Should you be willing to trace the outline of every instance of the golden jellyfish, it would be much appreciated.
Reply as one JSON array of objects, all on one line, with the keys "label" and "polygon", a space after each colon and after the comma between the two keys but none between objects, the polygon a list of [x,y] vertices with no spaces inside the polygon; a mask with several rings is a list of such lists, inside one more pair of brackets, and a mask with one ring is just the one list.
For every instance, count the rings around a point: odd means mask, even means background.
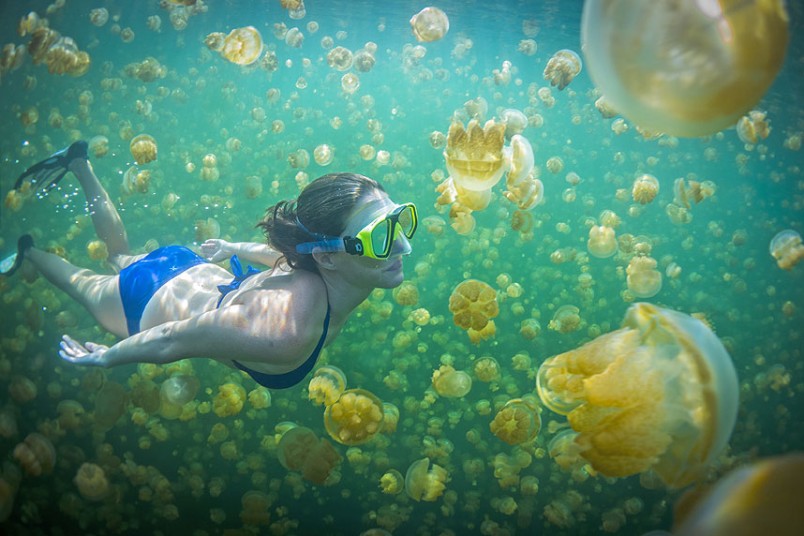
[{"label": "golden jellyfish", "polygon": [[263,525],[268,526],[270,522],[270,514],[269,509],[272,503],[271,498],[266,494],[256,490],[249,490],[242,495],[241,502],[242,509],[239,516],[244,525],[253,527]]},{"label": "golden jellyfish", "polygon": [[107,259],[109,255],[108,248],[105,242],[98,240],[91,240],[87,245],[87,254],[89,258],[95,261],[103,261]]},{"label": "golden jellyfish", "polygon": [[482,128],[477,119],[471,119],[465,129],[461,122],[453,121],[450,126],[447,137],[447,145],[443,154],[448,172],[456,184],[468,190],[480,191],[489,190],[501,179],[505,169],[505,160],[503,152],[505,125],[489,120]]},{"label": "golden jellyfish", "polygon": [[242,410],[246,397],[245,389],[240,385],[232,383],[226,383],[218,387],[218,393],[213,400],[213,411],[217,416],[222,417],[236,415]]},{"label": "golden jellyfish", "polygon": [[633,295],[640,298],[646,298],[655,296],[662,289],[662,277],[661,272],[656,269],[657,265],[657,261],[651,257],[643,256],[636,256],[631,259],[626,269],[627,279],[627,286]]},{"label": "golden jellyfish", "polygon": [[521,135],[522,133],[528,125],[528,118],[522,111],[515,109],[509,108],[503,110],[500,114],[500,119],[506,126],[505,137],[512,140],[513,135]]},{"label": "golden jellyfish", "polygon": [[582,68],[582,61],[576,52],[568,49],[562,49],[555,53],[548,61],[543,73],[544,79],[549,81],[552,86],[562,90],[579,74]]},{"label": "golden jellyfish", "polygon": [[582,321],[580,315],[580,311],[578,307],[573,305],[563,305],[557,309],[548,325],[548,329],[561,333],[569,333],[580,329]]},{"label": "golden jellyfish", "polygon": [[473,369],[476,378],[481,381],[486,383],[499,380],[501,376],[500,366],[496,359],[490,356],[484,356],[479,358],[474,362]]},{"label": "golden jellyfish", "polygon": [[342,458],[329,441],[317,437],[313,431],[308,428],[300,426],[295,426],[282,434],[277,446],[277,454],[280,464],[288,470],[301,472],[303,478],[315,484],[325,484],[334,469],[340,462]]},{"label": "golden jellyfish", "polygon": [[438,8],[430,6],[423,9],[412,17],[410,23],[414,35],[419,42],[431,42],[439,40],[445,36],[449,29],[449,20],[445,12]]},{"label": "golden jellyfish", "polygon": [[467,279],[455,287],[450,297],[449,304],[449,309],[453,314],[454,323],[463,329],[472,329],[480,331],[494,318],[499,314],[499,307],[495,290],[487,283],[474,279]]},{"label": "golden jellyfish", "polygon": [[157,159],[157,147],[156,140],[151,136],[147,134],[141,134],[131,139],[130,150],[135,162],[139,165],[145,164],[153,161]]},{"label": "golden jellyfish", "polygon": [[351,389],[344,392],[336,402],[326,408],[324,415],[325,427],[330,436],[338,442],[345,445],[355,445],[367,442],[382,430],[384,413],[381,401],[372,393],[363,389]]},{"label": "golden jellyfish", "polygon": [[79,468],[73,480],[82,497],[91,501],[99,501],[103,499],[108,495],[110,488],[108,480],[102,467],[92,463],[83,463]]},{"label": "golden jellyfish", "polygon": [[707,326],[691,316],[645,303],[636,303],[628,309],[621,329],[603,335],[577,349],[546,359],[537,373],[537,389],[541,400],[552,411],[566,416],[575,434],[574,441],[583,457],[597,471],[609,477],[623,477],[651,470],[669,487],[682,487],[696,480],[725,447],[736,420],[739,388],[736,373],[730,357],[721,343]]},{"label": "golden jellyfish", "polygon": [[240,65],[248,65],[255,62],[259,57],[263,48],[263,44],[261,36],[258,30],[252,26],[238,28],[233,30],[225,37],[223,45],[220,51],[221,55],[230,62]]},{"label": "golden jellyfish", "polygon": [[752,110],[746,115],[740,118],[736,126],[738,136],[743,143],[751,145],[755,145],[761,140],[766,139],[770,133],[770,121],[766,119],[766,113],[758,110]]},{"label": "golden jellyfish", "polygon": [[437,393],[441,396],[448,398],[461,398],[467,395],[471,389],[472,383],[471,377],[466,372],[455,370],[451,365],[442,365],[439,369],[435,370],[432,376],[432,384]]},{"label": "golden jellyfish", "polygon": [[564,168],[564,162],[560,157],[554,156],[549,158],[546,162],[545,166],[546,166],[547,170],[554,174],[560,173]]},{"label": "golden jellyfish", "polygon": [[352,64],[355,70],[359,72],[368,72],[372,70],[376,62],[376,60],[373,53],[365,49],[361,49],[354,54]]},{"label": "golden jellyfish", "polygon": [[326,59],[329,66],[339,71],[346,71],[352,66],[353,58],[353,53],[347,48],[342,46],[338,46],[331,49],[326,55]]},{"label": "golden jellyfish", "polygon": [[405,480],[402,474],[398,470],[392,469],[383,474],[380,478],[379,484],[382,492],[386,494],[395,495],[401,493],[405,488]]},{"label": "golden jellyfish", "polygon": [[401,285],[395,288],[392,292],[393,298],[399,305],[406,306],[412,306],[417,304],[419,300],[419,294],[418,289],[415,283],[408,281],[404,281]]},{"label": "golden jellyfish", "polygon": [[27,435],[23,442],[18,443],[13,451],[13,457],[20,465],[27,475],[34,476],[40,476],[44,474],[49,474],[53,469],[55,465],[56,453],[54,446],[48,438],[41,434],[35,432]]},{"label": "golden jellyfish", "polygon": [[[458,185],[455,185],[456,202],[460,204],[460,206],[471,211],[477,211],[487,208],[491,200],[491,189],[479,191],[468,190]],[[450,177],[447,181],[451,181]]]},{"label": "golden jellyfish", "polygon": [[547,449],[549,455],[562,470],[570,472],[585,465],[586,461],[581,456],[581,448],[574,442],[577,435],[572,429],[564,429],[555,436],[549,443]]},{"label": "golden jellyfish", "polygon": [[518,398],[510,400],[498,411],[490,425],[491,432],[501,440],[510,445],[516,445],[530,442],[536,438],[541,426],[541,421],[538,411],[530,401]]},{"label": "golden jellyfish", "polygon": [[657,178],[649,174],[643,174],[638,177],[635,180],[632,187],[632,197],[635,202],[643,205],[651,202],[657,196],[659,189],[659,182]]},{"label": "golden jellyfish", "polygon": [[4,465],[2,473],[0,473],[0,523],[7,521],[13,511],[15,498],[22,477],[20,472],[14,464],[8,462]]},{"label": "golden jellyfish", "polygon": [[405,480],[405,490],[408,496],[416,501],[434,501],[443,494],[449,477],[446,469],[434,463],[431,465],[430,458],[426,457],[415,461],[410,465],[406,473]]},{"label": "golden jellyfish", "polygon": [[610,257],[616,253],[618,246],[614,229],[602,225],[600,226],[592,226],[589,231],[589,238],[587,242],[587,250],[593,256],[599,258],[606,258]]},{"label": "golden jellyfish", "polygon": [[109,141],[107,137],[102,135],[98,135],[91,138],[89,142],[88,152],[95,158],[100,158],[104,156],[108,153],[109,149]]},{"label": "golden jellyfish", "polygon": [[221,32],[214,32],[207,35],[204,41],[207,47],[211,50],[218,52],[222,51],[225,43],[226,35]]},{"label": "golden jellyfish", "polygon": [[511,137],[509,152],[510,156],[510,166],[506,178],[506,184],[510,186],[515,186],[530,176],[534,168],[534,156],[532,147],[529,141],[523,136],[516,134]]},{"label": "golden jellyfish", "polygon": [[316,370],[308,385],[308,398],[316,405],[321,405],[330,406],[336,402],[346,389],[347,381],[345,374],[341,369],[333,365],[325,365]]},{"label": "golden jellyfish", "polygon": [[110,430],[114,425],[126,411],[129,403],[129,397],[127,391],[121,384],[107,380],[96,394],[94,404],[94,422],[96,427],[102,430]]},{"label": "golden jellyfish", "polygon": [[160,389],[160,397],[162,402],[175,406],[182,406],[194,399],[200,387],[200,382],[197,377],[185,374],[180,374],[171,377],[162,382]]},{"label": "golden jellyfish", "polygon": [[327,144],[322,144],[315,147],[313,153],[313,157],[316,163],[321,166],[325,166],[329,165],[332,161],[334,157],[334,148]]},{"label": "golden jellyfish", "polygon": [[[676,507],[677,516],[674,521],[673,534],[677,536],[691,536],[701,534],[712,536],[752,536],[758,534],[793,536],[799,534],[804,523],[804,511],[801,507],[798,492],[804,473],[804,454],[796,452],[760,460],[732,471],[718,481],[697,500],[684,516],[678,517],[681,508]],[[680,503],[684,504],[685,497],[681,496]]]},{"label": "golden jellyfish", "polygon": [[675,4],[637,0],[615,0],[607,3],[585,2],[582,17],[581,41],[591,78],[600,90],[625,117],[646,129],[678,136],[704,136],[730,126],[760,100],[781,68],[787,46],[789,17],[783,0],[736,2],[684,2]]},{"label": "golden jellyfish", "polygon": [[342,76],[341,81],[341,87],[345,93],[349,94],[353,94],[359,89],[360,85],[360,80],[358,76],[353,73],[347,73]]},{"label": "golden jellyfish", "polygon": [[800,261],[804,258],[804,246],[800,234],[794,230],[786,229],[778,233],[772,238],[769,248],[770,253],[776,260],[779,267],[785,270],[790,270]]}]

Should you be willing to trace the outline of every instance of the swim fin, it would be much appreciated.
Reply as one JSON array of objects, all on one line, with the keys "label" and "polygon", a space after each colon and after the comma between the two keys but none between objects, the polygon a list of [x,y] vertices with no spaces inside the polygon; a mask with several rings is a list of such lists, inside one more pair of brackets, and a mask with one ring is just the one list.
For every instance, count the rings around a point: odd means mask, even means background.
[{"label": "swim fin", "polygon": [[68,171],[67,167],[72,160],[76,158],[88,158],[88,143],[83,140],[79,140],[69,146],[55,153],[49,157],[33,165],[24,171],[15,182],[14,189],[17,190],[26,182],[30,182],[35,190],[44,193],[55,187]]},{"label": "swim fin", "polygon": [[24,234],[18,240],[17,247],[17,251],[0,261],[0,274],[7,277],[12,275],[21,266],[24,259],[24,254],[34,245],[32,236],[28,234]]}]

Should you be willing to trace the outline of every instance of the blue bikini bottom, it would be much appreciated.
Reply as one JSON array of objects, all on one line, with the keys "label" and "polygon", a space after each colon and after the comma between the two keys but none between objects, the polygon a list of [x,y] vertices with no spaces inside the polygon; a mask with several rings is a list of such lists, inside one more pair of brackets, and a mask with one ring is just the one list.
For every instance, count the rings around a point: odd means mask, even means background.
[{"label": "blue bikini bottom", "polygon": [[159,248],[151,252],[145,257],[133,263],[122,270],[119,275],[119,288],[127,324],[129,335],[134,335],[140,331],[140,324],[145,307],[156,292],[167,282],[192,267],[208,262],[203,258],[184,246],[171,245]]}]

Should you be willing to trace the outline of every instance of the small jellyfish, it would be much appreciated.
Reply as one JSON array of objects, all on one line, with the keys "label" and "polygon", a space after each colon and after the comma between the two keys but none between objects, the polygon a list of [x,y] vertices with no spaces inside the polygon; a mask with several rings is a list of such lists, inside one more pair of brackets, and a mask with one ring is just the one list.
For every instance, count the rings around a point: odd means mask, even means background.
[{"label": "small jellyfish", "polygon": [[580,312],[579,308],[573,305],[563,305],[556,310],[556,311],[548,325],[548,329],[561,333],[569,333],[580,329],[582,321],[580,316]]},{"label": "small jellyfish", "polygon": [[416,501],[434,501],[444,493],[445,485],[449,478],[447,471],[443,468],[436,464],[431,464],[430,459],[426,457],[415,461],[410,465],[406,473],[405,480],[405,490],[409,497]]},{"label": "small jellyfish", "polygon": [[220,51],[221,55],[230,62],[240,65],[248,65],[255,62],[259,57],[263,48],[263,42],[260,34],[258,30],[252,26],[238,28],[233,30],[225,37],[223,45]]},{"label": "small jellyfish", "polygon": [[489,120],[482,128],[479,122],[474,119],[469,121],[466,128],[458,121],[453,121],[448,131],[446,148],[444,152],[445,163],[450,175],[456,184],[468,190],[480,191],[489,190],[501,179],[505,169],[505,160],[503,152],[505,125]]},{"label": "small jellyfish", "polygon": [[752,110],[746,115],[740,118],[736,126],[738,136],[743,143],[750,145],[754,145],[768,137],[770,133],[770,121],[766,119],[766,113],[758,110]]},{"label": "small jellyfish", "polygon": [[322,144],[315,147],[313,152],[313,156],[316,163],[321,166],[325,166],[329,165],[332,161],[334,157],[334,148],[327,144]]},{"label": "small jellyfish", "polygon": [[800,234],[794,230],[786,229],[776,234],[771,241],[769,248],[770,253],[776,260],[779,267],[785,270],[790,270],[800,261],[804,258],[804,246]]},{"label": "small jellyfish", "polygon": [[345,445],[354,445],[364,443],[370,440],[382,430],[383,420],[384,415],[381,401],[371,392],[361,389],[351,389],[344,392],[335,403],[325,408],[324,419],[325,427],[330,436],[338,442]]},{"label": "small jellyfish", "polygon": [[222,417],[236,415],[242,410],[246,397],[245,389],[240,385],[232,383],[226,383],[218,387],[218,393],[213,400],[213,411],[217,416]]},{"label": "small jellyfish", "polygon": [[393,495],[401,493],[405,488],[405,480],[402,474],[398,470],[392,469],[383,474],[380,478],[379,485],[383,493]]},{"label": "small jellyfish", "polygon": [[703,323],[690,316],[644,303],[636,303],[628,309],[622,328],[599,337],[577,349],[545,360],[537,373],[537,388],[540,399],[552,411],[566,416],[576,435],[573,440],[581,455],[597,471],[609,477],[622,477],[651,470],[669,487],[681,487],[695,481],[720,453],[727,443],[736,420],[739,388],[732,360],[719,340]]},{"label": "small jellyfish", "polygon": [[335,403],[345,390],[347,383],[346,377],[343,371],[338,367],[331,365],[326,365],[317,369],[310,381],[308,385],[308,397],[315,405],[321,405],[330,406]]},{"label": "small jellyfish", "polygon": [[105,136],[99,135],[91,138],[89,141],[88,151],[92,156],[94,158],[100,158],[104,156],[108,153],[109,149],[109,139]]},{"label": "small jellyfish", "polygon": [[518,185],[521,182],[529,177],[534,168],[534,156],[532,147],[529,141],[523,136],[516,134],[512,136],[510,144],[510,166],[506,178],[506,183],[509,187]]},{"label": "small jellyfish", "polygon": [[653,297],[662,289],[662,277],[661,272],[656,269],[657,265],[657,261],[651,257],[645,256],[636,256],[631,259],[626,269],[627,277],[627,287],[636,297],[643,298]]},{"label": "small jellyfish", "polygon": [[331,49],[326,55],[326,59],[329,66],[339,71],[347,71],[352,66],[353,58],[353,53],[347,48],[342,46],[338,46]]},{"label": "small jellyfish", "polygon": [[449,308],[452,313],[455,324],[463,329],[473,329],[477,331],[481,330],[494,318],[499,314],[499,307],[496,293],[492,287],[486,283],[475,279],[467,279],[455,287],[450,297]]},{"label": "small jellyfish", "polygon": [[415,37],[419,42],[431,42],[436,41],[444,37],[447,33],[449,29],[449,20],[446,14],[438,8],[434,7],[426,7],[416,14],[410,19],[410,24]]},{"label": "small jellyfish", "polygon": [[147,134],[140,134],[132,139],[130,143],[130,151],[136,163],[140,165],[153,161],[157,159],[157,145],[155,139],[151,136]]},{"label": "small jellyfish", "polygon": [[580,58],[576,52],[568,49],[562,49],[554,54],[548,61],[543,73],[544,79],[550,81],[551,85],[562,90],[579,74],[582,68],[582,63]]},{"label": "small jellyfish", "polygon": [[200,387],[200,383],[197,377],[191,375],[181,374],[169,378],[162,383],[160,388],[161,398],[172,404],[181,406],[194,399]]},{"label": "small jellyfish", "polygon": [[352,73],[347,73],[342,76],[341,81],[341,87],[346,94],[354,94],[359,89],[360,85],[360,79],[356,74]]},{"label": "small jellyfish", "polygon": [[500,366],[496,359],[490,356],[484,356],[479,358],[474,362],[473,369],[476,378],[481,381],[486,383],[499,380],[501,376]]},{"label": "small jellyfish", "polygon": [[508,401],[498,412],[490,424],[490,431],[501,440],[511,445],[516,445],[531,442],[537,435],[541,426],[541,421],[538,411],[529,401],[517,398]]},{"label": "small jellyfish", "polygon": [[102,467],[92,463],[83,463],[79,468],[73,480],[82,497],[91,501],[99,501],[103,499],[108,495],[110,488],[108,480]]},{"label": "small jellyfish", "polygon": [[659,189],[659,182],[657,178],[649,174],[643,174],[638,177],[635,180],[632,187],[632,197],[635,202],[643,205],[651,202],[657,196]]},{"label": "small jellyfish", "polygon": [[673,3],[632,0],[616,0],[611,2],[585,2],[582,16],[581,42],[590,75],[595,84],[618,111],[644,129],[679,136],[701,136],[711,134],[732,125],[761,99],[782,66],[788,41],[789,14],[782,0],[733,4],[691,2]]},{"label": "small jellyfish", "polygon": [[18,443],[13,451],[13,457],[20,465],[26,474],[33,476],[40,476],[44,474],[49,474],[53,469],[55,465],[56,455],[56,451],[52,443],[48,438],[41,434],[35,432],[27,435],[23,442]]},{"label": "small jellyfish", "polygon": [[437,370],[433,372],[432,379],[432,384],[437,393],[441,396],[448,398],[461,398],[467,395],[471,389],[472,385],[471,377],[465,372],[456,370],[449,365],[443,365]]},{"label": "small jellyfish", "polygon": [[591,226],[589,233],[589,238],[587,244],[587,250],[593,256],[599,258],[608,258],[615,254],[618,248],[618,244],[616,238],[614,229],[603,225],[599,226]]}]

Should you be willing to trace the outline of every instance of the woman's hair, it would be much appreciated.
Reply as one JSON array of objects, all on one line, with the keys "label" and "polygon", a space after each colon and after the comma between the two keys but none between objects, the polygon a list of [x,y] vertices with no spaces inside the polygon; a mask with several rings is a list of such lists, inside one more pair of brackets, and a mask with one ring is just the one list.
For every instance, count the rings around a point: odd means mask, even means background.
[{"label": "woman's hair", "polygon": [[362,197],[374,191],[385,191],[381,184],[372,179],[356,173],[332,173],[317,178],[304,188],[296,200],[282,201],[268,208],[263,219],[257,226],[261,228],[267,237],[269,245],[281,253],[289,267],[318,273],[318,266],[311,255],[297,253],[296,246],[301,243],[315,241],[319,238],[309,233],[331,236],[340,236],[344,231],[349,217]]}]

